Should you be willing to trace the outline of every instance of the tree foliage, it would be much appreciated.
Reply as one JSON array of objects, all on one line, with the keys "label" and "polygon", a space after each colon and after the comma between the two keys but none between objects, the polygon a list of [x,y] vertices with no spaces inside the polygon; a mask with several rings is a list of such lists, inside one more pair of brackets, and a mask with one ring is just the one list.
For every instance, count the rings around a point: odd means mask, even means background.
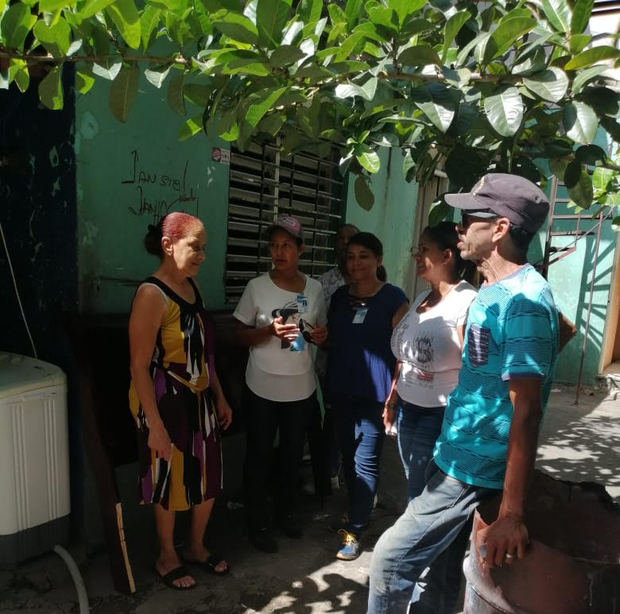
[{"label": "tree foliage", "polygon": [[620,141],[620,97],[609,70],[620,61],[620,51],[611,46],[593,46],[588,26],[594,0],[494,0],[484,3],[442,0],[350,0],[326,3],[316,0],[144,0],[142,5],[129,0],[0,0],[0,59],[5,57],[0,85],[28,89],[34,64],[44,62],[52,67],[38,85],[41,102],[52,110],[62,105],[61,70],[66,61],[77,62],[76,89],[87,93],[96,78],[111,80],[110,107],[117,118],[125,122],[138,89],[139,69],[155,88],[166,87],[171,109],[187,118],[180,129],[180,139],[190,138],[202,129],[244,148],[251,139],[279,139],[285,152],[311,147],[327,154],[334,145],[340,149],[343,169],[356,173],[355,192],[359,202],[369,207],[371,195],[366,178],[380,169],[379,149],[397,147],[405,153],[403,171],[407,180],[427,181],[440,163],[454,186],[467,189],[487,170],[514,172],[538,181],[546,175],[547,164],[566,185],[576,206],[615,205],[616,169],[603,149],[592,143],[600,127],[615,141]]}]

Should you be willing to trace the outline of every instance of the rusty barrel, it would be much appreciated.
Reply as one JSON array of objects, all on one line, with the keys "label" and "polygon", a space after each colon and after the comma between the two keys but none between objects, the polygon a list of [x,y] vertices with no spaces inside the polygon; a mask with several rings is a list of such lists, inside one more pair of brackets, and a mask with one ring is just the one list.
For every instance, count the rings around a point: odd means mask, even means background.
[{"label": "rusty barrel", "polygon": [[534,478],[526,514],[526,523],[531,537],[526,557],[502,568],[484,569],[476,553],[477,533],[496,518],[499,505],[499,497],[482,503],[474,517],[469,554],[464,563],[464,570],[467,583],[463,614],[620,614],[620,508],[600,485],[589,483],[574,483],[556,480],[538,471]]}]

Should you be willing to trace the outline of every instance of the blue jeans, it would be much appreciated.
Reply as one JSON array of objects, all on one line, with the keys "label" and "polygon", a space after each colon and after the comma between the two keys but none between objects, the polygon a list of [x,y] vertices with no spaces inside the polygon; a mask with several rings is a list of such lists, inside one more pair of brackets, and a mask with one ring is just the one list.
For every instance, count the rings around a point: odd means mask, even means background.
[{"label": "blue jeans", "polygon": [[349,497],[349,531],[359,536],[368,524],[378,484],[379,472],[379,462],[385,434],[382,416],[383,404],[369,399],[341,397],[332,397],[332,405],[342,453],[344,475]]},{"label": "blue jeans", "polygon": [[432,459],[435,442],[440,433],[442,424],[445,407],[422,407],[405,401],[399,397],[397,421],[398,445],[407,481],[407,498],[408,502],[421,493],[425,486],[425,472],[428,462]]},{"label": "blue jeans", "polygon": [[[426,487],[421,494],[410,502],[402,516],[381,537],[375,547],[370,566],[370,584],[367,614],[453,614],[459,590],[459,580],[452,578],[449,570],[454,568],[455,561],[462,563],[466,545],[462,532],[480,501],[489,496],[496,494],[496,490],[468,485],[446,475],[431,461],[428,465],[426,473],[427,479]],[[419,581],[421,574],[429,566],[424,581]]]}]

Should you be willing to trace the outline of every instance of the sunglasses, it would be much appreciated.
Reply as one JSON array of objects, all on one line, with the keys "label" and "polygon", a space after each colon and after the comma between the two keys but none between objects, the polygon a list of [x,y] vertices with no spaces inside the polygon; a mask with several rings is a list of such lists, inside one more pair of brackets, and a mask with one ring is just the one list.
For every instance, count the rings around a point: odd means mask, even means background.
[{"label": "sunglasses", "polygon": [[485,212],[478,212],[471,214],[461,213],[461,221],[459,225],[462,229],[467,229],[472,223],[479,222],[491,222],[499,218],[499,216]]}]

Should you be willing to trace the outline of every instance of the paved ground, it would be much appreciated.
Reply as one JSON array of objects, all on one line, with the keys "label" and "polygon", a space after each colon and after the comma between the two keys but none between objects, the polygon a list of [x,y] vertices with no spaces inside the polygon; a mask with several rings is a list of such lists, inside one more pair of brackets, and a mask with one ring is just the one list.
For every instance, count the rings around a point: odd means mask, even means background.
[{"label": "paved ground", "polygon": [[[229,576],[218,579],[197,570],[196,576],[200,584],[195,590],[184,593],[169,590],[157,581],[151,568],[154,555],[152,540],[153,526],[148,509],[134,508],[130,499],[125,505],[127,536],[138,591],[131,597],[114,592],[107,568],[107,559],[103,551],[77,545],[69,549],[78,563],[86,585],[91,611],[97,614],[184,614],[203,612],[210,614],[320,614],[324,613],[361,614],[365,611],[367,571],[373,544],[384,529],[392,523],[403,504],[404,485],[394,442],[389,440],[383,460],[380,498],[362,556],[354,562],[339,562],[334,557],[338,544],[337,537],[327,530],[329,516],[343,511],[346,496],[341,492],[328,498],[323,505],[314,497],[304,496],[302,500],[307,534],[300,540],[280,539],[280,553],[269,556],[255,551],[248,545],[242,509],[229,509],[224,499],[217,504],[209,534],[211,546],[225,552],[233,570]],[[539,467],[557,477],[575,481],[593,481],[605,484],[610,494],[620,504],[620,390],[606,394],[584,390],[579,407],[574,406],[575,390],[557,387],[552,394],[545,425],[541,437]],[[8,570],[0,570],[0,613],[65,614],[79,611],[75,589],[65,565],[56,554],[51,553]],[[236,460],[240,455],[235,442],[229,442],[229,451]]]}]

